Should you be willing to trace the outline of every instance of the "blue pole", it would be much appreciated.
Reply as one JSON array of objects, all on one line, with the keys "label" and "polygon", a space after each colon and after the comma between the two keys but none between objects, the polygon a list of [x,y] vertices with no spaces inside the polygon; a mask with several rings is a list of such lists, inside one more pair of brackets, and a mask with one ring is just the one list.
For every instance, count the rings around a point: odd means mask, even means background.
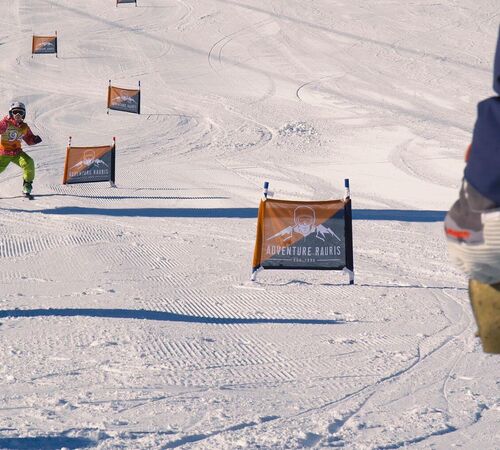
[{"label": "blue pole", "polygon": [[350,188],[349,179],[346,178],[344,181],[345,191],[344,196],[344,200],[346,200],[350,198]]},{"label": "blue pole", "polygon": [[264,189],[263,194],[266,199],[267,199],[268,193],[269,183],[270,182],[266,181],[264,183]]}]

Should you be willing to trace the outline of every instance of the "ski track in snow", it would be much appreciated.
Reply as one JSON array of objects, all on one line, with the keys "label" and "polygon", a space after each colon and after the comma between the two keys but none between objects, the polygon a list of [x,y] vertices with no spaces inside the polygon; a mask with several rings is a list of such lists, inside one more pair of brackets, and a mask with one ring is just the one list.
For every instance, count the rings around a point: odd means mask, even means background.
[{"label": "ski track in snow", "polygon": [[[154,0],[117,6],[92,0],[79,4],[66,0],[13,0],[3,10],[0,52],[4,77],[4,109],[12,97],[28,103],[28,124],[44,138],[42,145],[27,149],[37,162],[34,202],[20,198],[20,168],[10,167],[0,175],[0,448],[97,448],[276,449],[341,447],[354,449],[449,448],[493,449],[497,445],[499,414],[499,360],[480,352],[463,276],[448,263],[439,217],[455,199],[478,100],[489,96],[491,53],[498,25],[497,3],[489,0],[429,4],[301,2]],[[374,218],[353,220],[356,284],[350,287],[344,274],[319,271],[262,271],[255,283],[249,281],[258,204],[263,180],[270,181],[277,198],[320,199],[343,197],[343,178],[351,178],[354,212]],[[117,136],[117,188],[104,183],[62,186],[61,181],[68,135],[75,145],[104,145]],[[141,81],[142,115],[105,111],[106,89],[110,79],[119,86],[134,87]],[[60,55],[30,55],[30,35],[48,33],[58,30]]]}]

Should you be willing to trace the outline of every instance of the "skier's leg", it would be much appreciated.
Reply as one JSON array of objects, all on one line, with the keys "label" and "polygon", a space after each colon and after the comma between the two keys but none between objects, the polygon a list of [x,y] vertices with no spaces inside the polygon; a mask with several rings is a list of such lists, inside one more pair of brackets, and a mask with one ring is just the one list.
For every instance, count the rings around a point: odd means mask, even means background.
[{"label": "skier's leg", "polygon": [[35,166],[34,161],[29,155],[22,151],[17,158],[13,162],[23,169],[23,177],[24,181],[30,183],[34,180],[35,176]]},{"label": "skier's leg", "polygon": [[22,188],[24,194],[30,194],[32,190],[32,182],[35,176],[35,165],[33,159],[28,155],[24,152],[22,152],[12,159],[11,163],[12,162],[19,166],[23,171],[23,190]]},{"label": "skier's leg", "polygon": [[492,285],[483,283],[471,279],[469,283],[469,294],[472,308],[475,320],[478,327],[478,334],[481,340],[484,352],[496,354],[500,354],[500,283]]},{"label": "skier's leg", "polygon": [[12,163],[12,157],[4,155],[0,155],[0,173],[4,171],[9,164],[11,161]]},{"label": "skier's leg", "polygon": [[445,220],[445,227],[447,234],[448,253],[456,265],[471,279],[490,285],[500,283],[500,209],[494,209],[480,213],[473,210],[467,205],[462,205],[461,212],[469,220],[474,217],[477,222],[475,229],[470,229],[465,226],[461,226],[454,222],[448,213]]}]

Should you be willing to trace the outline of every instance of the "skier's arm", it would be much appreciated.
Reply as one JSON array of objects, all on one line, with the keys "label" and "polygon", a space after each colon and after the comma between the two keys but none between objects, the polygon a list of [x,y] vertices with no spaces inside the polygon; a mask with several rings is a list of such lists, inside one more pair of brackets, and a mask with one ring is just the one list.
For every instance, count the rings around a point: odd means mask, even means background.
[{"label": "skier's arm", "polygon": [[40,136],[36,135],[34,135],[29,127],[28,126],[27,133],[23,136],[23,140],[29,145],[34,145],[39,143],[43,141],[42,140]]},{"label": "skier's arm", "polygon": [[0,134],[2,134],[7,130],[8,126],[8,117],[6,116],[1,120],[0,121]]}]

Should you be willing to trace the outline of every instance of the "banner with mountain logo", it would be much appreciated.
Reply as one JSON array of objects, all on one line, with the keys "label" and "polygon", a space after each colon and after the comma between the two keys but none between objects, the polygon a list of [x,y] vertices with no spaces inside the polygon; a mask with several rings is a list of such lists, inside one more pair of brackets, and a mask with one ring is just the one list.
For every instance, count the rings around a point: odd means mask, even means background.
[{"label": "banner with mountain logo", "polygon": [[335,270],[352,269],[352,216],[350,206],[350,200],[310,201],[306,202],[270,199],[261,200],[258,215],[257,234],[254,253],[253,270],[264,269],[300,269]]},{"label": "banner with mountain logo", "polygon": [[57,54],[57,35],[49,36],[37,36],[33,35],[32,42],[32,54]]},{"label": "banner with mountain logo", "polygon": [[115,145],[109,145],[107,146],[85,147],[75,147],[69,146],[67,147],[63,184],[98,182],[109,181],[114,185],[115,175]]},{"label": "banner with mountain logo", "polygon": [[108,88],[108,101],[107,105],[109,109],[133,113],[140,114],[140,88],[136,89],[129,89],[121,88],[114,86],[110,84]]}]

